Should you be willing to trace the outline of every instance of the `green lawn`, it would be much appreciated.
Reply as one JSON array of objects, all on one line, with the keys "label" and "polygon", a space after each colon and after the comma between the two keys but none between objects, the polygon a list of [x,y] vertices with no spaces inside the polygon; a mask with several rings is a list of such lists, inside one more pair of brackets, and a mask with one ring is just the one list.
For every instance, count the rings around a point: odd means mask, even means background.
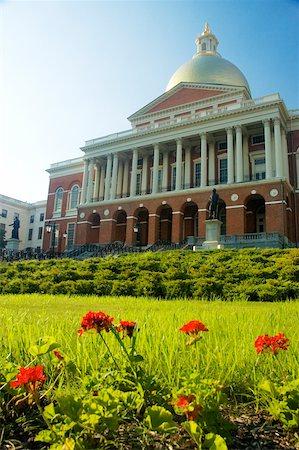
[{"label": "green lawn", "polygon": [[[11,360],[21,366],[28,364],[33,359],[27,349],[39,338],[48,335],[54,336],[61,345],[60,352],[74,361],[82,376],[110,368],[106,348],[99,336],[86,333],[80,338],[77,334],[83,315],[89,311],[102,311],[114,317],[117,324],[120,319],[137,321],[139,329],[137,340],[137,350],[144,358],[143,368],[150,374],[155,374],[168,385],[175,386],[183,373],[201,373],[203,378],[211,378],[219,380],[235,394],[253,389],[257,382],[265,377],[274,380],[298,378],[299,344],[299,301],[272,303],[226,302],[217,301],[209,302],[185,300],[165,301],[140,298],[118,297],[78,297],[41,295],[4,295],[0,297],[1,360]],[[257,336],[267,334],[273,335],[283,331],[290,340],[290,348],[286,351],[281,351],[277,357],[270,355],[257,355],[253,344]],[[208,327],[209,331],[203,334],[203,339],[192,346],[186,346],[187,336],[178,330],[182,325],[193,319],[198,319]],[[111,332],[103,334],[116,357],[121,357]],[[46,372],[50,356],[46,355],[37,362],[44,364]]]}]

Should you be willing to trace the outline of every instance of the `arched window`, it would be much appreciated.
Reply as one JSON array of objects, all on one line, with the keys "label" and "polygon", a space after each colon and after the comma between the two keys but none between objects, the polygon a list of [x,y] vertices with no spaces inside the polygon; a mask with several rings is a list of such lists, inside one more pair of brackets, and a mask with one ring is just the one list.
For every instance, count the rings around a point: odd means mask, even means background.
[{"label": "arched window", "polygon": [[206,51],[206,43],[202,43],[202,51]]},{"label": "arched window", "polygon": [[56,191],[55,195],[54,212],[58,213],[61,212],[62,207],[63,193],[63,188],[58,188]]},{"label": "arched window", "polygon": [[78,206],[79,200],[79,194],[80,190],[78,185],[74,185],[71,190],[70,194],[69,209],[74,209]]}]

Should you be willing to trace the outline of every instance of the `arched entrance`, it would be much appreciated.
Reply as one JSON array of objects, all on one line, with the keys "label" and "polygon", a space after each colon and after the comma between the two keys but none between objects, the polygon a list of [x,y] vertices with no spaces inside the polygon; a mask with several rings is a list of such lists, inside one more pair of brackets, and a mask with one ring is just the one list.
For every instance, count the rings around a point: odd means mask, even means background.
[{"label": "arched entrance", "polygon": [[137,219],[136,223],[134,227],[135,240],[135,244],[139,246],[144,246],[148,244],[148,220],[149,214],[148,210],[144,207],[137,209],[135,216]]},{"label": "arched entrance", "polygon": [[265,206],[265,199],[260,195],[256,194],[250,196],[245,204],[246,208],[246,216],[245,233],[261,233],[266,232]]},{"label": "arched entrance", "polygon": [[183,218],[183,240],[187,238],[189,236],[198,236],[198,205],[193,202],[189,202],[184,204],[182,210],[184,215]]},{"label": "arched entrance", "polygon": [[100,215],[97,213],[93,213],[88,216],[89,229],[87,230],[86,243],[99,243],[100,239],[99,240],[100,234]]},{"label": "arched entrance", "polygon": [[117,211],[114,218],[115,220],[115,227],[113,239],[114,241],[118,241],[124,243],[126,239],[126,233],[127,219],[127,215],[125,211],[121,210],[122,211]]},{"label": "arched entrance", "polygon": [[168,205],[163,205],[158,209],[157,214],[160,216],[159,221],[159,225],[158,240],[166,243],[170,243],[172,238],[172,208]]}]

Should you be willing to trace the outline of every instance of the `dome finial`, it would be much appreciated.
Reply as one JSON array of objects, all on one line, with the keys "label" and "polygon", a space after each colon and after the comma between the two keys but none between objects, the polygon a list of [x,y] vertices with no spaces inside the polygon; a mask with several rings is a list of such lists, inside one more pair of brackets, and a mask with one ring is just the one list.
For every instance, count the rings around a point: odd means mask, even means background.
[{"label": "dome finial", "polygon": [[201,34],[204,35],[211,34],[211,33],[208,22],[205,23],[205,28],[203,33]]}]

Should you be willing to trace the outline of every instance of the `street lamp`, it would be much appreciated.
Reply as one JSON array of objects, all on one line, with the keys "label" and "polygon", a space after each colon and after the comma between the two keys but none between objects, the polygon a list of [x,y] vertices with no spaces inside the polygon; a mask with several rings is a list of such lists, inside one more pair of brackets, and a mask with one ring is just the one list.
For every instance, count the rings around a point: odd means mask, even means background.
[{"label": "street lamp", "polygon": [[52,258],[55,256],[55,240],[57,232],[59,232],[56,226],[56,223],[54,222],[48,222],[47,226],[46,224],[46,229],[47,233],[51,233],[51,237],[50,242],[51,252],[50,254]]}]

